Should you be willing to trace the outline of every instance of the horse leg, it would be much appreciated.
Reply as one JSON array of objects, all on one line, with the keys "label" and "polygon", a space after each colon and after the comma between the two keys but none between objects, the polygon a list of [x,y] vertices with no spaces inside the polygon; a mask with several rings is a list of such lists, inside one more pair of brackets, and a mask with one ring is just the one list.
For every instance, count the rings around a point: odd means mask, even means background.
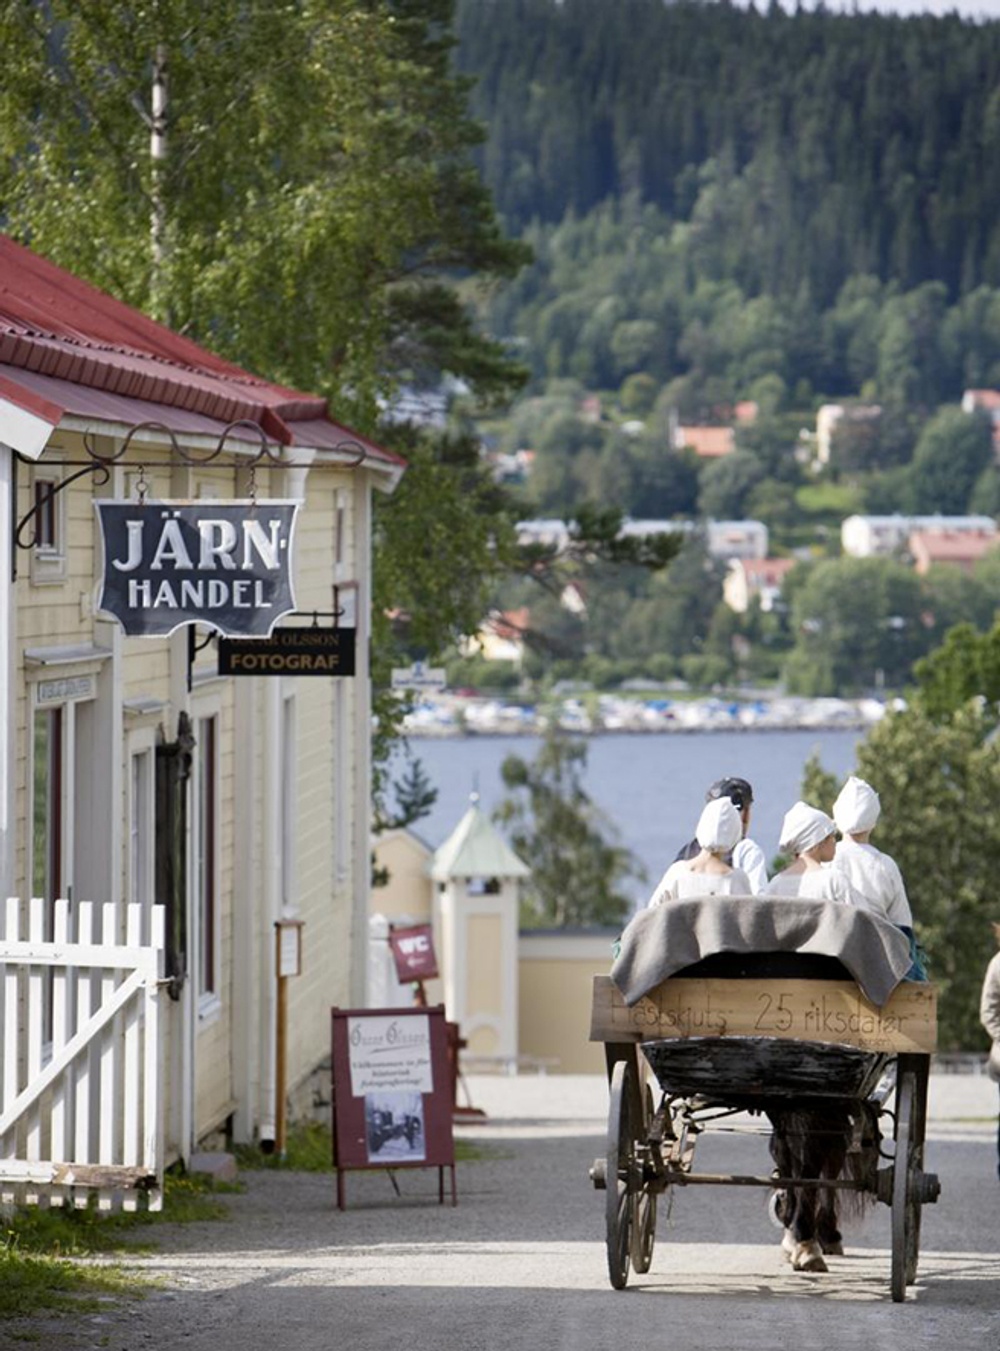
[{"label": "horse leg", "polygon": [[[843,1171],[852,1134],[851,1113],[845,1104],[831,1103],[821,1118],[824,1144],[822,1162],[818,1176],[835,1181]],[[824,1253],[839,1255],[843,1253],[843,1243],[838,1220],[838,1197],[835,1189],[825,1188],[820,1192],[819,1203],[816,1214],[816,1234]]]}]

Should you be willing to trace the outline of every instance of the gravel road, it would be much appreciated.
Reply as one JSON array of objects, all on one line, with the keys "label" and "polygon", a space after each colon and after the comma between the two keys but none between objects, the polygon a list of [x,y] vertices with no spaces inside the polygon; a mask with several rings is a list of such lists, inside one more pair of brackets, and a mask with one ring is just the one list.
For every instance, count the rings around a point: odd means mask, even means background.
[{"label": "gravel road", "polygon": [[[879,1205],[847,1232],[847,1256],[832,1260],[829,1275],[795,1276],[784,1262],[760,1192],[731,1188],[697,1188],[677,1193],[670,1216],[661,1212],[652,1269],[618,1294],[608,1286],[603,1235],[603,1193],[593,1192],[586,1170],[603,1148],[607,1092],[603,1079],[586,1076],[477,1077],[469,1082],[472,1101],[489,1114],[483,1123],[459,1128],[459,1136],[479,1145],[483,1157],[458,1165],[459,1206],[438,1206],[436,1171],[398,1171],[399,1198],[384,1172],[347,1175],[347,1211],[337,1212],[332,1175],[246,1172],[246,1192],[228,1198],[229,1220],[157,1229],[157,1250],[134,1261],[141,1273],[161,1283],[142,1300],[111,1304],[98,1315],[0,1326],[0,1347],[180,1351],[433,1351],[444,1347],[464,1351],[604,1351],[616,1345],[691,1351],[772,1351],[782,1347],[915,1351],[945,1345],[1000,1351],[995,1302],[1000,1260],[995,1142],[996,1087],[983,1077],[946,1075],[932,1077],[927,1166],[942,1175],[943,1199],[924,1211],[919,1282],[901,1307],[888,1300],[889,1210]],[[706,1171],[767,1171],[766,1136],[744,1129],[705,1136],[698,1146],[697,1168]]]}]

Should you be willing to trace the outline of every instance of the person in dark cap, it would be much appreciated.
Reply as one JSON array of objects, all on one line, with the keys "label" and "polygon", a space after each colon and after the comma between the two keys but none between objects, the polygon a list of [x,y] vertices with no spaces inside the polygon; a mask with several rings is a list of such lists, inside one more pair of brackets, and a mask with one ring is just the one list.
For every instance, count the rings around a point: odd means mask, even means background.
[{"label": "person in dark cap", "polygon": [[[742,824],[742,837],[735,846],[728,860],[734,868],[740,869],[749,877],[753,895],[762,894],[767,888],[768,878],[765,855],[757,843],[747,836],[753,799],[752,785],[745,778],[730,776],[718,780],[711,785],[706,794],[706,802],[725,797],[729,799],[739,812]],[[678,851],[675,861],[693,859],[701,851],[698,842],[695,838]]]}]

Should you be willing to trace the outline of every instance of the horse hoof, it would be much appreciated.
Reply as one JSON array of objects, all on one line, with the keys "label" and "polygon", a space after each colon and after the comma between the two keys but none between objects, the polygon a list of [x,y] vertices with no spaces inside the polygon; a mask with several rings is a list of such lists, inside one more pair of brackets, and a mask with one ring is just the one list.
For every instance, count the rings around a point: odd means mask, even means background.
[{"label": "horse hoof", "polygon": [[791,1259],[792,1269],[797,1272],[812,1273],[822,1273],[828,1271],[819,1243],[815,1239],[804,1242],[796,1243]]},{"label": "horse hoof", "polygon": [[796,1241],[790,1229],[785,1227],[781,1241],[781,1248],[783,1255],[787,1261],[791,1262],[795,1253]]},{"label": "horse hoof", "polygon": [[820,1241],[822,1251],[824,1255],[840,1256],[844,1256],[844,1246],[842,1240],[837,1239],[826,1241]]}]

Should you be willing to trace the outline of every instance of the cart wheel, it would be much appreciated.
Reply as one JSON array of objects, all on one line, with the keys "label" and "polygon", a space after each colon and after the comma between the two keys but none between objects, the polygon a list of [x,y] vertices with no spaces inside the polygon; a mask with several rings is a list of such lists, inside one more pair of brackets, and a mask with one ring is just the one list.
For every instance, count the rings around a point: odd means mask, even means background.
[{"label": "cart wheel", "polygon": [[635,1147],[634,1112],[632,1107],[634,1071],[629,1061],[621,1060],[614,1065],[611,1081],[607,1141],[606,1172],[606,1230],[609,1277],[614,1289],[624,1289],[629,1275],[633,1202]]},{"label": "cart wheel", "polygon": [[[645,1182],[633,1195],[632,1231],[630,1249],[631,1264],[637,1274],[644,1274],[650,1270],[655,1240],[657,1205],[657,1195]],[[647,1084],[643,1095],[644,1111],[641,1135],[644,1140],[647,1136],[654,1113],[653,1095]]]},{"label": "cart wheel", "polygon": [[923,1144],[916,1127],[916,1076],[912,1070],[906,1070],[900,1077],[897,1089],[895,1155],[893,1174],[891,1211],[892,1230],[891,1294],[893,1302],[904,1302],[906,1285],[915,1283],[918,1259],[921,1212],[921,1192]]}]

